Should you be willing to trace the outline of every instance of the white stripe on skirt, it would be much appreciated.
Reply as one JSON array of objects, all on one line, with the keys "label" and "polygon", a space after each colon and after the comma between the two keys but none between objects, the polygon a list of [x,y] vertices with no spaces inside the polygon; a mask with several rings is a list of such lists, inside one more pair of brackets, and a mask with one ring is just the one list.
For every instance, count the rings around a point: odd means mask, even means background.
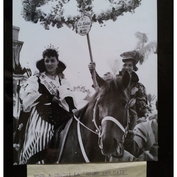
[{"label": "white stripe on skirt", "polygon": [[31,114],[26,126],[24,143],[23,146],[22,150],[20,154],[20,164],[26,164],[30,157],[45,149],[48,144],[51,140],[54,132],[54,126],[47,122],[42,119],[39,115],[35,107],[32,108]]}]

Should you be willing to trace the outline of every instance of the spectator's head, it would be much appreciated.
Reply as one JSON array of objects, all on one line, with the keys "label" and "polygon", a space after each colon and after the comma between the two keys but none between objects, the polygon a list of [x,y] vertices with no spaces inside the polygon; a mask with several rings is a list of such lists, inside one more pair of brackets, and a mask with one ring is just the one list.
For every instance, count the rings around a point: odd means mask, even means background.
[{"label": "spectator's head", "polygon": [[109,81],[113,79],[113,75],[109,72],[108,72],[103,75],[103,79],[106,81]]}]

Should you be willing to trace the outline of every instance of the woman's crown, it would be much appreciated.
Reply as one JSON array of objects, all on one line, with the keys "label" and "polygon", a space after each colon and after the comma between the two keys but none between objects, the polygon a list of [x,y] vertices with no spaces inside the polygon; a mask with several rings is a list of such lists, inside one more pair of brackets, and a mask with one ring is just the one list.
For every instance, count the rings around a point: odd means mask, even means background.
[{"label": "woman's crown", "polygon": [[51,44],[47,45],[45,48],[44,46],[44,50],[48,49],[52,49],[58,52],[59,54],[59,47],[55,47],[53,44]]}]

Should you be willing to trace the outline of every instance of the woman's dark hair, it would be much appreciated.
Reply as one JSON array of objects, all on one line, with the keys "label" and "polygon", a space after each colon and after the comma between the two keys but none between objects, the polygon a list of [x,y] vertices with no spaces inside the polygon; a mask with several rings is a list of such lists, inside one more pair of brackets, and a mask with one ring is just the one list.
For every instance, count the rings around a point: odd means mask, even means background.
[{"label": "woman's dark hair", "polygon": [[54,49],[49,49],[51,48],[44,50],[42,56],[43,56],[43,60],[46,56],[49,57],[56,57],[57,61],[58,60],[58,56],[59,56],[57,51]]},{"label": "woman's dark hair", "polygon": [[54,49],[49,49],[51,48],[44,50],[42,55],[43,57],[44,58],[40,60],[36,62],[36,66],[40,73],[41,72],[45,72],[46,70],[44,62],[44,59],[46,56],[49,57],[56,57],[56,59],[60,62],[58,63],[58,67],[56,73],[57,71],[57,74],[61,73],[65,70],[66,66],[63,62],[60,61],[59,60],[58,57],[59,56],[57,51]]}]

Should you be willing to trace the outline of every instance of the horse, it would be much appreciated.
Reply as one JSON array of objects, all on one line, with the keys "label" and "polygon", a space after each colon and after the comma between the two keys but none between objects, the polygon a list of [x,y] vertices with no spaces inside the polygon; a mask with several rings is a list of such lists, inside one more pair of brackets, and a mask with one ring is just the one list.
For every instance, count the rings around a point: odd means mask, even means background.
[{"label": "horse", "polygon": [[[123,156],[124,150],[123,144],[126,134],[128,130],[129,120],[128,110],[129,94],[129,84],[131,79],[129,73],[125,72],[122,76],[118,76],[110,80],[109,82],[104,80],[100,77],[96,79],[99,88],[82,111],[81,112],[79,118],[75,116],[70,126],[64,146],[62,153],[57,155],[57,163],[72,163],[95,162],[104,162],[108,160],[112,156],[119,158]],[[60,142],[64,141],[61,137]]]}]

